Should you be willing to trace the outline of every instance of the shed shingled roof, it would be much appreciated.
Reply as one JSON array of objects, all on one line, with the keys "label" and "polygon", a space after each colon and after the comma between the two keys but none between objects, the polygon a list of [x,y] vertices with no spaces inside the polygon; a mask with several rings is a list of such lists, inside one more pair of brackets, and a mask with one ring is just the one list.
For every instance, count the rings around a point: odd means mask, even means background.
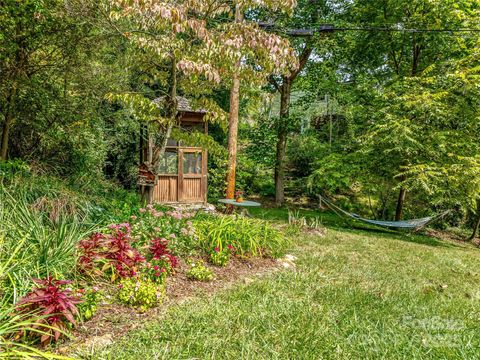
[{"label": "shed shingled roof", "polygon": [[[186,98],[182,96],[176,96],[177,104],[178,104],[177,109],[177,111],[181,112],[185,112],[200,113],[205,114],[207,111],[204,109],[198,109],[194,110],[191,105],[190,101]],[[152,101],[158,105],[159,105],[164,102],[166,97],[165,96],[161,96],[161,97],[155,99]]]}]

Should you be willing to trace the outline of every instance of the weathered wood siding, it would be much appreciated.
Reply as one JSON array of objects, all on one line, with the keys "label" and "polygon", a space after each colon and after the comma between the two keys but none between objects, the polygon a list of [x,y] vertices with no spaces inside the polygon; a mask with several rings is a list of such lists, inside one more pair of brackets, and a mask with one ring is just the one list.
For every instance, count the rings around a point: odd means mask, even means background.
[{"label": "weathered wood siding", "polygon": [[153,201],[156,202],[166,203],[167,202],[178,202],[178,176],[159,176],[157,183],[154,189]]}]

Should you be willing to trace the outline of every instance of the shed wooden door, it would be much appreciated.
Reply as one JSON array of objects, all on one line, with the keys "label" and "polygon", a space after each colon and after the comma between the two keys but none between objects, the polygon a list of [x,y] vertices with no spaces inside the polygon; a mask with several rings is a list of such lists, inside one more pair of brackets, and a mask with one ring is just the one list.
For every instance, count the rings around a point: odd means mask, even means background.
[{"label": "shed wooden door", "polygon": [[153,198],[154,202],[165,203],[173,203],[178,202],[178,176],[179,154],[177,150],[171,148],[166,150],[160,162],[158,180],[154,190]]},{"label": "shed wooden door", "polygon": [[205,201],[206,191],[206,171],[205,152],[199,149],[179,149],[179,156],[178,179],[178,202],[201,202]]}]

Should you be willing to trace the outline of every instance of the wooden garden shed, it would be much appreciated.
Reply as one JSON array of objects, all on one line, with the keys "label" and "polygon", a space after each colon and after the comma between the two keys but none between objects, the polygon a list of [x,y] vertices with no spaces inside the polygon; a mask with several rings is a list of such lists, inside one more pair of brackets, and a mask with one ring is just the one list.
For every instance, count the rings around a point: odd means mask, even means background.
[{"label": "wooden garden shed", "polygon": [[[181,142],[170,138],[167,141],[167,146],[165,152],[160,161],[157,174],[149,173],[145,164],[148,154],[149,149],[148,144],[141,144],[140,165],[140,183],[145,183],[145,177],[153,188],[151,202],[162,203],[207,203],[207,150],[199,147],[192,147],[186,146]],[[193,110],[187,98],[177,96],[178,109],[177,124],[182,130],[189,132],[198,131],[208,134],[208,124],[204,119],[206,112],[203,110]],[[157,103],[164,101],[163,97],[153,100]]]}]

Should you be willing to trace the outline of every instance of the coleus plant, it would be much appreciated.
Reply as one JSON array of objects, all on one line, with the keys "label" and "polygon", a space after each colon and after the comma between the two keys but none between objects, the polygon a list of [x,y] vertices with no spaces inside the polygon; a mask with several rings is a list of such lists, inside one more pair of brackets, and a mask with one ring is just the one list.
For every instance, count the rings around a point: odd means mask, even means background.
[{"label": "coleus plant", "polygon": [[45,279],[33,279],[37,286],[17,303],[17,311],[24,314],[31,314],[36,320],[36,324],[31,331],[25,330],[29,336],[40,335],[40,341],[42,345],[46,345],[53,340],[57,341],[70,327],[76,326],[75,317],[79,314],[76,305],[80,303],[81,299],[73,294],[71,289],[64,289],[64,286],[71,283],[71,281],[63,280],[55,280],[52,276]]},{"label": "coleus plant", "polygon": [[150,250],[152,257],[152,261],[159,260],[167,260],[169,265],[170,269],[166,269],[171,271],[178,266],[178,258],[169,251],[168,246],[169,243],[167,239],[163,238],[156,238],[151,241]]},{"label": "coleus plant", "polygon": [[127,222],[123,224],[110,225],[111,234],[94,234],[88,239],[82,240],[79,245],[81,253],[78,262],[79,269],[84,272],[93,275],[103,275],[108,269],[112,269],[112,282],[119,276],[123,278],[135,276],[140,265],[145,262],[145,258],[135,249],[131,246],[130,226]]}]

